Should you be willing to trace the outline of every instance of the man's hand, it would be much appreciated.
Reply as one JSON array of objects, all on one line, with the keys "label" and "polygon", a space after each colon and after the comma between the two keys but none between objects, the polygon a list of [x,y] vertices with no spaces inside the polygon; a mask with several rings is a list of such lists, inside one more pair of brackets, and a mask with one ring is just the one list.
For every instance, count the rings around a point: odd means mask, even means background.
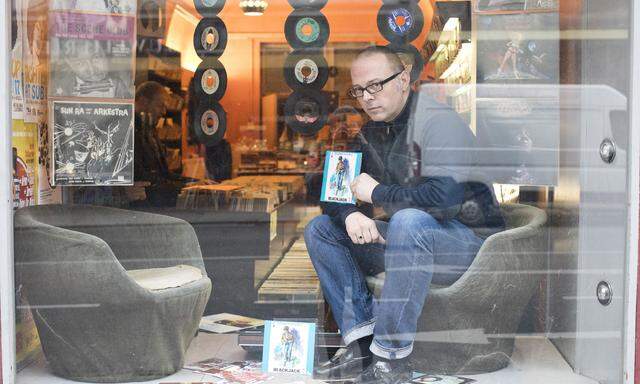
[{"label": "man's hand", "polygon": [[379,183],[369,175],[366,173],[362,173],[354,179],[350,186],[353,194],[358,200],[369,203],[372,203],[372,199],[371,197],[373,190]]},{"label": "man's hand", "polygon": [[345,220],[346,231],[354,244],[361,244],[376,243],[385,244],[385,240],[378,231],[374,220],[371,219],[359,212],[355,212],[350,214],[349,214]]}]

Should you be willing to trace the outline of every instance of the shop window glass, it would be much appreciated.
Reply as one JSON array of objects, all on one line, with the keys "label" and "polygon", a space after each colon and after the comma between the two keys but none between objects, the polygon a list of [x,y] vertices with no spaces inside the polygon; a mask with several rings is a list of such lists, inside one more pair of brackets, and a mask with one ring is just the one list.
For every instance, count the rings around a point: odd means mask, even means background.
[{"label": "shop window glass", "polygon": [[621,383],[628,334],[625,328],[629,194],[630,103],[631,1],[485,0],[461,1],[340,1],[12,0],[12,102],[17,383],[46,383],[55,377],[84,382],[268,381],[355,380],[359,382],[524,382],[536,374],[552,381]]}]

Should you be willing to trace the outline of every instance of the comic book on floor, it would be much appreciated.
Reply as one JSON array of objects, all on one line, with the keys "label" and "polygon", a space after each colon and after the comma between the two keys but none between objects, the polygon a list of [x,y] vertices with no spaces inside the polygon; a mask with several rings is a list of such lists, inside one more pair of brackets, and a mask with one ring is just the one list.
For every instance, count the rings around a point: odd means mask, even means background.
[{"label": "comic book on floor", "polygon": [[257,327],[263,325],[264,321],[259,319],[227,313],[216,314],[202,317],[199,328],[201,330],[216,333],[227,333],[236,332],[245,329]]},{"label": "comic book on floor", "polygon": [[360,152],[350,152],[328,151],[326,153],[321,194],[321,201],[348,204],[355,204],[356,200],[351,191],[350,186],[351,182],[360,174],[362,155]]},{"label": "comic book on floor", "polygon": [[195,363],[185,365],[185,369],[224,380],[215,382],[218,383],[258,384],[270,379],[270,376],[261,371],[261,363],[257,361],[227,361],[216,358],[212,358]]},{"label": "comic book on floor", "polygon": [[311,323],[280,321],[266,321],[264,329],[263,354],[263,359],[262,368],[263,372],[284,373],[292,373],[308,375],[312,375],[314,360],[316,323]]}]

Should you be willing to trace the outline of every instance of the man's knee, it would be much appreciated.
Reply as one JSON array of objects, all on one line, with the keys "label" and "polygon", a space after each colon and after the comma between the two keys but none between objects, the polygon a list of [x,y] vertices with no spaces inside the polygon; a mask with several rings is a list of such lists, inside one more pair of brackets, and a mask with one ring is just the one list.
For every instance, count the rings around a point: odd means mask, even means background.
[{"label": "man's knee", "polygon": [[305,228],[304,233],[305,242],[308,246],[312,243],[316,241],[322,241],[332,235],[336,230],[336,226],[328,215],[321,215],[316,217],[309,222]]},{"label": "man's knee", "polygon": [[438,227],[439,225],[438,221],[431,215],[425,211],[413,208],[407,208],[399,211],[392,215],[389,224],[389,230],[394,231],[401,231],[406,234],[411,234],[422,233],[425,229]]}]

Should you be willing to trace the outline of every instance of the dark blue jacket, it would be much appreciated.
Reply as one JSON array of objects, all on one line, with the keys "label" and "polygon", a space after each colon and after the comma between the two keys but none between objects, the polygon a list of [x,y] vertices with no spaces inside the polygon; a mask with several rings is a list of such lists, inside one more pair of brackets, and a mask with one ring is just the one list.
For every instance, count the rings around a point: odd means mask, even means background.
[{"label": "dark blue jacket", "polygon": [[[362,172],[370,175],[380,183],[372,192],[373,205],[383,207],[389,217],[400,209],[415,208],[424,210],[439,220],[457,219],[472,228],[479,235],[484,237],[504,229],[504,222],[491,188],[475,166],[476,162],[475,137],[466,123],[450,107],[438,103],[426,94],[411,94],[403,110],[391,123],[369,121],[359,133],[357,142],[352,150],[362,152]],[[334,219],[337,224],[343,226],[347,216],[357,210],[371,216],[371,208],[367,203],[357,206],[334,203],[322,203],[323,211]]]}]

